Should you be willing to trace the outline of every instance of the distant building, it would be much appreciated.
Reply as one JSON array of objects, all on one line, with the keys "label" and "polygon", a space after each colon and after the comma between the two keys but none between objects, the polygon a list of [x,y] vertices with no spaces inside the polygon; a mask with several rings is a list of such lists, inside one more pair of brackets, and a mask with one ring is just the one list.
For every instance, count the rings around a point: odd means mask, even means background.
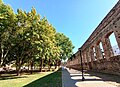
[{"label": "distant building", "polygon": [[117,56],[115,55],[120,55],[120,47],[119,49],[118,45],[116,45],[112,47],[113,49],[114,55]]}]

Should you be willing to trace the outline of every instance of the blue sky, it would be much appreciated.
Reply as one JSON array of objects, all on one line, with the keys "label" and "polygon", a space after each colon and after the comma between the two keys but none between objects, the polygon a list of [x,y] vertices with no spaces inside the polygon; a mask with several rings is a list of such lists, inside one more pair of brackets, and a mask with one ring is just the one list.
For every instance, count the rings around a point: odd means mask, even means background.
[{"label": "blue sky", "polygon": [[18,8],[19,8],[28,12],[29,11],[30,11],[32,7],[35,7],[37,11],[42,17],[45,16],[49,21],[55,27],[57,31],[63,33],[68,37],[69,37],[75,47],[74,52],[76,52],[77,51],[79,47],[81,47],[94,30],[107,14],[117,2],[119,0],[4,0],[2,1],[6,4],[9,4],[14,10],[16,12]]}]

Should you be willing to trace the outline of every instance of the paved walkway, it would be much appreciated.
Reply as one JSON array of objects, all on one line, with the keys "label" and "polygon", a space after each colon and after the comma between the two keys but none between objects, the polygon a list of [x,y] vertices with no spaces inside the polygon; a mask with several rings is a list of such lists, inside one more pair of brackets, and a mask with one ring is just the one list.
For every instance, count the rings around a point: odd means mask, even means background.
[{"label": "paved walkway", "polygon": [[81,81],[82,76],[81,78],[81,72],[76,70],[72,69],[69,70],[68,68],[64,69],[66,68],[62,68],[62,87],[120,87],[120,76],[112,75],[97,73],[91,72],[87,72],[84,74],[85,80],[86,81]]}]

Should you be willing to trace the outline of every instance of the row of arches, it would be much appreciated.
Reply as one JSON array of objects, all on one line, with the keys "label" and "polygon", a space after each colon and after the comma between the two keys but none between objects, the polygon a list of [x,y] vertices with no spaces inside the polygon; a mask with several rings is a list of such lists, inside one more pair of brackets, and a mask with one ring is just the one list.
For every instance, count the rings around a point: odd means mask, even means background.
[{"label": "row of arches", "polygon": [[89,43],[89,47],[84,48],[83,52],[82,53],[83,62],[82,60],[84,67],[84,68],[91,69],[98,69],[98,67],[101,67],[99,66],[97,67],[96,64],[93,63],[100,63],[100,61],[107,60],[108,60],[112,57],[119,56],[120,54],[120,48],[118,44],[118,42],[115,35],[114,31],[111,32],[106,34],[106,36],[101,37],[97,40],[93,42],[90,44]]},{"label": "row of arches", "polygon": [[[107,62],[109,61],[113,62],[115,61],[111,61],[111,60],[110,58],[116,59],[115,58],[116,56],[119,56],[119,57],[117,57],[118,60],[120,59],[120,48],[118,44],[119,44],[117,40],[114,32],[113,31],[109,33],[104,36],[100,39],[96,40],[96,41],[91,43],[88,47],[84,48],[84,50],[82,52],[82,59],[83,59],[82,61],[84,69],[89,69],[98,70],[107,69],[110,67],[108,66],[112,64]],[[75,69],[80,69],[81,61],[80,57],[80,53],[79,51],[77,52],[70,58],[71,59],[67,61],[67,65],[65,65]],[[118,61],[118,63],[120,62],[120,61]],[[120,67],[119,65],[118,67]]]}]

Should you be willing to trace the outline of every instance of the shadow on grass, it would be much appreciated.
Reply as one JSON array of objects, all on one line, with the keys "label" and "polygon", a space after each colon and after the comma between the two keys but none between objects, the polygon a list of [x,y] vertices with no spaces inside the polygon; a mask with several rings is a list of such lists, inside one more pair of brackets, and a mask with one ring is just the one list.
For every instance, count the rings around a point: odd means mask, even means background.
[{"label": "shadow on grass", "polygon": [[0,76],[0,80],[7,80],[12,79],[25,78],[29,78],[26,76],[21,76],[13,75],[10,75],[6,76]]},{"label": "shadow on grass", "polygon": [[62,78],[61,77],[62,73],[60,68],[59,70],[55,72],[44,77],[38,79],[22,87],[62,87]]}]

